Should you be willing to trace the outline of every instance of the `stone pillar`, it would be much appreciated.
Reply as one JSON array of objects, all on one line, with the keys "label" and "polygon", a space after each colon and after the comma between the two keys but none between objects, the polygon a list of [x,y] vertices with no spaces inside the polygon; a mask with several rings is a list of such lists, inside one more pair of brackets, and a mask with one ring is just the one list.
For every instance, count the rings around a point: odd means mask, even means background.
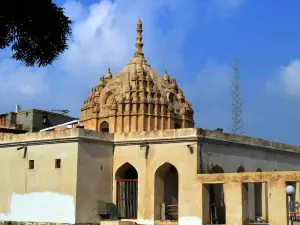
[{"label": "stone pillar", "polygon": [[[138,210],[137,214],[138,224],[142,224],[146,222],[148,224],[153,224],[153,217],[149,217],[149,215],[145,212],[150,210],[150,212],[153,216],[153,207],[149,209],[149,198],[152,193],[148,192],[147,181],[146,160],[146,159],[141,160],[140,158],[138,173]],[[152,183],[153,182],[153,178],[152,177],[151,182]],[[145,151],[144,149],[143,152]]]},{"label": "stone pillar", "polygon": [[127,133],[131,131],[131,118],[130,105],[128,101],[125,105],[124,117],[123,124],[123,132]]},{"label": "stone pillar", "polygon": [[261,183],[261,199],[262,203],[261,201],[262,213],[262,218],[267,221],[268,219],[268,184],[266,183]]},{"label": "stone pillar", "polygon": [[116,126],[116,132],[118,133],[122,133],[123,131],[123,103],[119,103],[118,106],[117,118],[116,121],[117,121]]},{"label": "stone pillar", "polygon": [[160,128],[160,124],[161,126],[159,116],[160,112],[160,108],[159,104],[155,104],[154,107],[154,117],[155,115],[154,120],[154,130],[159,130]]},{"label": "stone pillar", "polygon": [[148,105],[148,119],[147,130],[150,131],[154,130],[154,117],[155,119],[154,114],[154,105],[150,102]]},{"label": "stone pillar", "polygon": [[253,183],[248,183],[248,206],[249,220],[254,221],[255,219],[255,196],[256,198],[255,193],[255,185],[257,184]]},{"label": "stone pillar", "polygon": [[115,111],[112,113],[114,113],[113,115],[109,117],[109,122],[108,120],[109,124],[109,132],[111,133],[115,133],[116,129],[116,120]]},{"label": "stone pillar", "polygon": [[146,104],[142,103],[141,103],[139,107],[138,123],[138,131],[146,131],[147,127],[147,115],[146,117],[145,113],[147,109]]},{"label": "stone pillar", "polygon": [[167,115],[167,127],[165,128],[170,129],[174,129],[172,126],[172,114],[169,110],[168,108]]},{"label": "stone pillar", "polygon": [[167,121],[166,112],[166,106],[163,104],[161,104],[161,130],[167,129],[166,124],[167,124],[166,119]]},{"label": "stone pillar", "polygon": [[138,128],[138,121],[137,112],[138,114],[137,109],[137,104],[135,103],[132,104],[131,119],[131,132],[137,132]]},{"label": "stone pillar", "polygon": [[268,183],[268,194],[269,198],[268,199],[269,219],[269,224],[272,225],[287,225],[287,212],[286,195],[285,190],[286,184],[284,180],[278,179],[280,180],[270,180]]},{"label": "stone pillar", "polygon": [[249,221],[249,210],[248,203],[249,205],[248,197],[249,193],[248,192],[248,185],[250,184],[246,183],[242,183],[242,211],[243,225],[248,225]]},{"label": "stone pillar", "polygon": [[[178,219],[178,225],[201,225],[205,224],[201,221],[203,220],[202,215],[203,211],[202,208],[203,202],[202,183],[197,181],[197,176],[194,172],[189,174],[185,174],[185,178],[179,178],[179,195],[178,208],[179,212]],[[178,172],[186,171],[187,167]]]},{"label": "stone pillar", "polygon": [[237,182],[226,182],[224,185],[224,192],[226,211],[226,224],[229,225],[242,225],[243,223],[243,217],[242,202],[243,204],[242,197],[242,184]]},{"label": "stone pillar", "polygon": [[300,182],[296,182],[295,181],[296,185],[295,200],[296,202],[300,202]]},{"label": "stone pillar", "polygon": [[209,191],[209,185],[207,184],[202,184],[202,204],[201,213],[202,223],[203,225],[210,224],[210,208]]}]

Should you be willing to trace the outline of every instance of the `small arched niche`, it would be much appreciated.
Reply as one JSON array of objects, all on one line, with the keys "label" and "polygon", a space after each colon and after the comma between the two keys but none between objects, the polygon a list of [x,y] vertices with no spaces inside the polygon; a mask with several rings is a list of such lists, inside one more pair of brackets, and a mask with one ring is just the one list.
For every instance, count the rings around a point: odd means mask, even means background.
[{"label": "small arched niche", "polygon": [[100,126],[100,131],[103,132],[107,132],[108,134],[109,130],[109,126],[108,122],[104,121],[103,121]]},{"label": "small arched niche", "polygon": [[224,173],[224,169],[218,165],[214,165],[212,168],[212,173]]},{"label": "small arched niche", "polygon": [[245,170],[243,166],[239,166],[237,170],[237,173],[241,173],[245,172]]},{"label": "small arched niche", "polygon": [[174,104],[175,100],[176,102],[176,97],[174,93],[170,92],[168,96],[168,99],[170,103]]},{"label": "small arched niche", "polygon": [[175,121],[175,127],[173,128],[177,129],[181,129],[182,127],[180,122],[179,121]]}]

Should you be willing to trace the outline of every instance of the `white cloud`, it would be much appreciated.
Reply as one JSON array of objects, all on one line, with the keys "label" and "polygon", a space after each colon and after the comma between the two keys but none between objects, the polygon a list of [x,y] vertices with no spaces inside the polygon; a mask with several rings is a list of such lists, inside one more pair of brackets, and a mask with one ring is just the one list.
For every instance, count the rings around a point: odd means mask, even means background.
[{"label": "white cloud", "polygon": [[5,59],[0,62],[0,96],[7,98],[11,101],[13,100],[17,101],[17,99],[21,100],[25,99],[31,99],[42,92],[47,92],[48,88],[44,82],[46,71],[46,69],[37,70],[33,68],[27,68],[21,65],[21,63],[17,63],[10,59]]},{"label": "white cloud", "polygon": [[292,60],[289,64],[289,65],[281,67],[280,72],[281,79],[283,83],[285,92],[291,96],[296,97],[300,97],[300,60]]},{"label": "white cloud", "polygon": [[[93,80],[101,75],[99,73],[105,73],[108,67],[112,67],[113,73],[128,63],[134,52],[135,35],[136,23],[139,17],[143,20],[144,30],[143,36],[145,45],[146,59],[150,58],[151,64],[159,64],[163,61],[167,68],[176,65],[174,70],[182,68],[182,59],[176,45],[182,43],[186,33],[191,26],[187,21],[186,16],[179,17],[170,16],[168,19],[171,25],[167,30],[160,30],[159,26],[160,18],[166,14],[177,15],[184,9],[182,7],[183,1],[165,1],[161,2],[155,1],[121,0],[112,2],[107,0],[103,0],[98,3],[89,6],[87,16],[83,19],[76,21],[73,27],[73,35],[69,50],[60,59],[61,68],[70,73],[81,76],[84,75],[87,81]],[[197,9],[193,7],[194,1],[191,2],[190,6],[183,6],[189,11],[191,15],[195,14]],[[81,12],[83,6],[77,3],[76,5],[71,4],[72,9],[77,12]],[[70,4],[65,5],[67,11],[72,15],[69,8]],[[156,58],[150,57],[155,54]]]},{"label": "white cloud", "polygon": [[300,60],[292,60],[287,64],[289,65],[281,66],[277,75],[277,76],[271,78],[266,82],[266,86],[267,90],[278,94],[282,94],[286,95],[290,97],[294,97],[299,98],[300,96],[300,88],[299,90],[300,84]]}]

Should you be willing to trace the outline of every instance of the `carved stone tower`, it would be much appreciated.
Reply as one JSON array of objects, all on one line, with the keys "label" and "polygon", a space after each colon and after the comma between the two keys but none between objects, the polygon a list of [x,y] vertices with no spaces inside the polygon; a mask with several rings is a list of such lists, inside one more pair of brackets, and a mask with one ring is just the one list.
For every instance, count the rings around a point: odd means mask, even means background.
[{"label": "carved stone tower", "polygon": [[163,77],[156,73],[147,62],[142,49],[143,45],[142,40],[142,23],[140,19],[137,24],[136,49],[132,60],[118,73],[113,76],[109,68],[105,77],[101,77],[99,83],[92,90],[81,109],[81,113],[80,117],[81,123],[86,129],[95,130],[113,133],[121,133],[156,130],[187,128],[194,127],[193,112],[191,104],[185,97],[182,90],[178,86],[175,78],[170,79],[167,70]]}]

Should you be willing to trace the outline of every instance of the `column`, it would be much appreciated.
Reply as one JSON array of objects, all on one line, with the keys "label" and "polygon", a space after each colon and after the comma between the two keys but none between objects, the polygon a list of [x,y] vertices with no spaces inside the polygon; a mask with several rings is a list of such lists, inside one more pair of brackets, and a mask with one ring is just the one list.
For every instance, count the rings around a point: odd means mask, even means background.
[{"label": "column", "polygon": [[296,187],[295,196],[295,200],[296,202],[300,202],[300,182],[296,182]]},{"label": "column", "polygon": [[224,185],[224,193],[226,209],[226,224],[229,225],[242,225],[243,223],[243,219],[242,198],[242,185],[241,183],[233,182],[226,182]]},{"label": "column", "polygon": [[248,195],[249,197],[248,186],[250,184],[246,183],[242,183],[242,215],[243,225],[248,225],[249,221],[249,200]]},{"label": "column", "polygon": [[248,183],[248,206],[249,220],[250,220],[254,221],[255,219],[255,196],[256,198],[255,193],[255,183]]},{"label": "column", "polygon": [[286,195],[285,190],[286,184],[284,180],[272,180],[268,182],[268,194],[269,198],[268,199],[269,219],[269,224],[272,225],[287,225],[287,214]]},{"label": "column", "polygon": [[202,184],[202,197],[201,195],[202,200],[201,209],[201,213],[202,223],[203,225],[210,224],[210,209],[209,192],[209,184]]},{"label": "column", "polygon": [[261,186],[261,199],[262,203],[261,201],[262,213],[262,218],[267,221],[268,221],[268,184],[266,183],[262,183]]}]

